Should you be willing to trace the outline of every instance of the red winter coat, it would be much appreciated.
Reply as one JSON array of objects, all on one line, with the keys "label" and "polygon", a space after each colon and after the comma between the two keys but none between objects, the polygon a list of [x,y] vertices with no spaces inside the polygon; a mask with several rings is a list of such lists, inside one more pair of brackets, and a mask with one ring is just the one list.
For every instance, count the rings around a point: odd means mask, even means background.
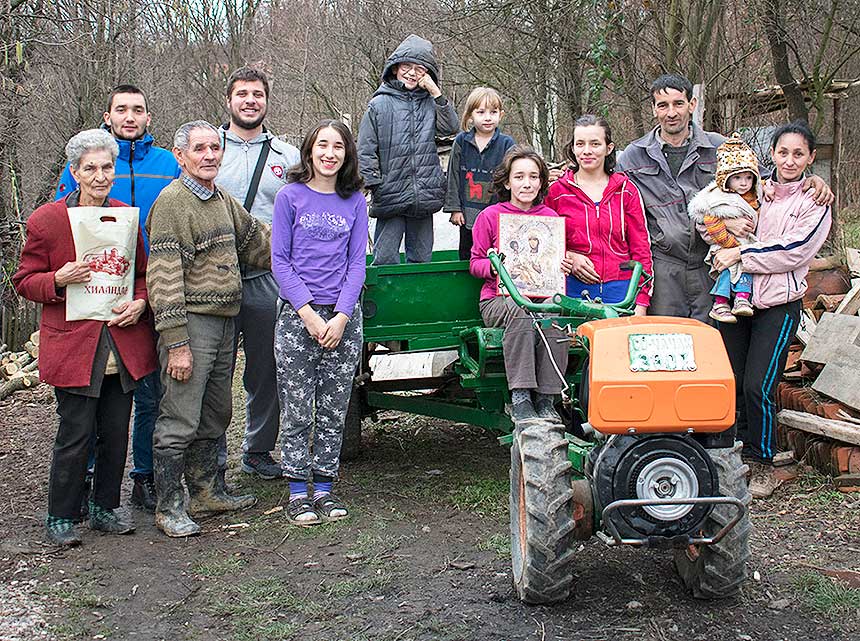
[{"label": "red winter coat", "polygon": [[[38,207],[27,220],[27,238],[22,252],[18,270],[13,277],[14,286],[21,296],[43,305],[40,326],[39,372],[41,380],[56,387],[84,387],[90,384],[94,358],[104,321],[87,320],[65,321],[65,288],[57,289],[54,283],[54,273],[68,262],[77,260],[65,199]],[[150,314],[148,306],[136,324],[128,327],[108,327],[109,331],[124,365],[133,379],[138,380],[156,369],[157,361]],[[133,299],[147,299],[145,276],[147,261],[142,235],[138,231]],[[126,206],[120,201],[109,199],[110,206]]]},{"label": "red winter coat", "polygon": [[[612,173],[599,206],[575,183],[573,170],[569,170],[550,186],[545,204],[565,218],[567,243],[567,250],[588,256],[603,282],[629,280],[631,272],[620,270],[620,264],[632,260],[640,262],[647,273],[653,274],[650,240],[645,220],[643,204],[638,190],[624,173]],[[636,304],[648,306],[652,290],[651,284],[639,293]]]}]

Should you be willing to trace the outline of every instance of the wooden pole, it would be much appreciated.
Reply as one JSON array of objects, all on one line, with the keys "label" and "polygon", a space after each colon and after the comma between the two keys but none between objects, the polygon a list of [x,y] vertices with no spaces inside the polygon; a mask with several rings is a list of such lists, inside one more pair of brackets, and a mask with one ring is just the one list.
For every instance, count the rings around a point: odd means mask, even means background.
[{"label": "wooden pole", "polygon": [[835,196],[835,200],[832,207],[832,220],[830,234],[830,239],[836,239],[841,246],[842,242],[839,220],[839,214],[841,206],[840,188],[841,178],[841,148],[842,144],[841,101],[839,98],[833,98],[833,139],[831,165],[831,188]]}]

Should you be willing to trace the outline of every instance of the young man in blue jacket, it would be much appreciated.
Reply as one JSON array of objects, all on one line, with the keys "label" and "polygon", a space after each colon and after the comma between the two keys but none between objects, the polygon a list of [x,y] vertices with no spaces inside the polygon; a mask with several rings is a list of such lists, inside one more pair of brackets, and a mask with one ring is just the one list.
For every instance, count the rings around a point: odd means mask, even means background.
[{"label": "young man in blue jacket", "polygon": [[[140,225],[147,252],[149,247],[145,224],[153,203],[163,188],[180,175],[181,171],[171,151],[156,146],[147,129],[151,121],[143,91],[134,85],[124,84],[116,87],[108,97],[107,108],[103,115],[103,127],[112,133],[119,146],[119,155],[116,162],[114,182],[109,196],[139,209]],[[155,487],[153,477],[152,440],[161,392],[158,370],[139,382],[134,394],[134,418],[132,444],[134,466],[130,474],[134,482],[131,500],[133,505],[151,511],[155,510]],[[56,193],[57,201],[74,191],[78,186],[67,165],[62,173]]]}]

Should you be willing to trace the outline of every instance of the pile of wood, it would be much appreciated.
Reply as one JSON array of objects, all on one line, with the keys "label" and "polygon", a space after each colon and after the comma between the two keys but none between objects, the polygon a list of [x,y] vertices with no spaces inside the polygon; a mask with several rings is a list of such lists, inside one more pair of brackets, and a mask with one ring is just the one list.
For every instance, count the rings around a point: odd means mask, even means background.
[{"label": "pile of wood", "polygon": [[[849,248],[846,252],[848,268],[842,291],[832,291],[825,287],[806,301],[797,335],[797,345],[792,346],[783,379],[779,386],[778,443],[781,448],[793,451],[796,459],[801,459],[834,478],[835,486],[842,491],[860,491],[860,314],[860,251]],[[825,276],[818,281],[836,283],[836,278]]]},{"label": "pile of wood", "polygon": [[38,364],[39,344],[39,332],[37,331],[30,336],[30,340],[26,342],[22,351],[16,352],[9,351],[6,344],[0,345],[0,401],[16,391],[36,386],[39,382]]}]

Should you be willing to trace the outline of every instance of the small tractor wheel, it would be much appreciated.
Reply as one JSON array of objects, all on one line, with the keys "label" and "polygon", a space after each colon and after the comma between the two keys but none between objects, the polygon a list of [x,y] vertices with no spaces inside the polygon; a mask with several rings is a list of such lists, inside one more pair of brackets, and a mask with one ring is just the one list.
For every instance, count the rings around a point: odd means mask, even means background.
[{"label": "small tractor wheel", "polygon": [[[707,546],[689,546],[675,551],[675,565],[684,584],[695,598],[706,599],[717,599],[732,596],[738,592],[747,575],[746,567],[750,554],[749,540],[752,528],[749,513],[744,516],[718,543]],[[745,475],[748,469],[741,459],[742,444],[736,441],[733,448],[707,449],[717,470],[721,495],[738,498],[748,507],[751,499]],[[702,531],[707,536],[715,534],[734,517],[735,511],[730,505],[719,505],[714,508],[703,524]]]},{"label": "small tractor wheel", "polygon": [[362,439],[361,435],[362,425],[362,405],[363,401],[362,396],[362,391],[357,385],[353,385],[352,391],[345,418],[344,428],[340,456],[341,460],[354,460],[360,456],[362,449]]},{"label": "small tractor wheel", "polygon": [[520,599],[527,604],[545,604],[568,599],[573,580],[572,572],[574,523],[574,495],[571,478],[571,465],[567,456],[568,448],[562,425],[537,419],[522,422],[516,428],[512,446],[510,480],[510,516],[513,583]]}]

